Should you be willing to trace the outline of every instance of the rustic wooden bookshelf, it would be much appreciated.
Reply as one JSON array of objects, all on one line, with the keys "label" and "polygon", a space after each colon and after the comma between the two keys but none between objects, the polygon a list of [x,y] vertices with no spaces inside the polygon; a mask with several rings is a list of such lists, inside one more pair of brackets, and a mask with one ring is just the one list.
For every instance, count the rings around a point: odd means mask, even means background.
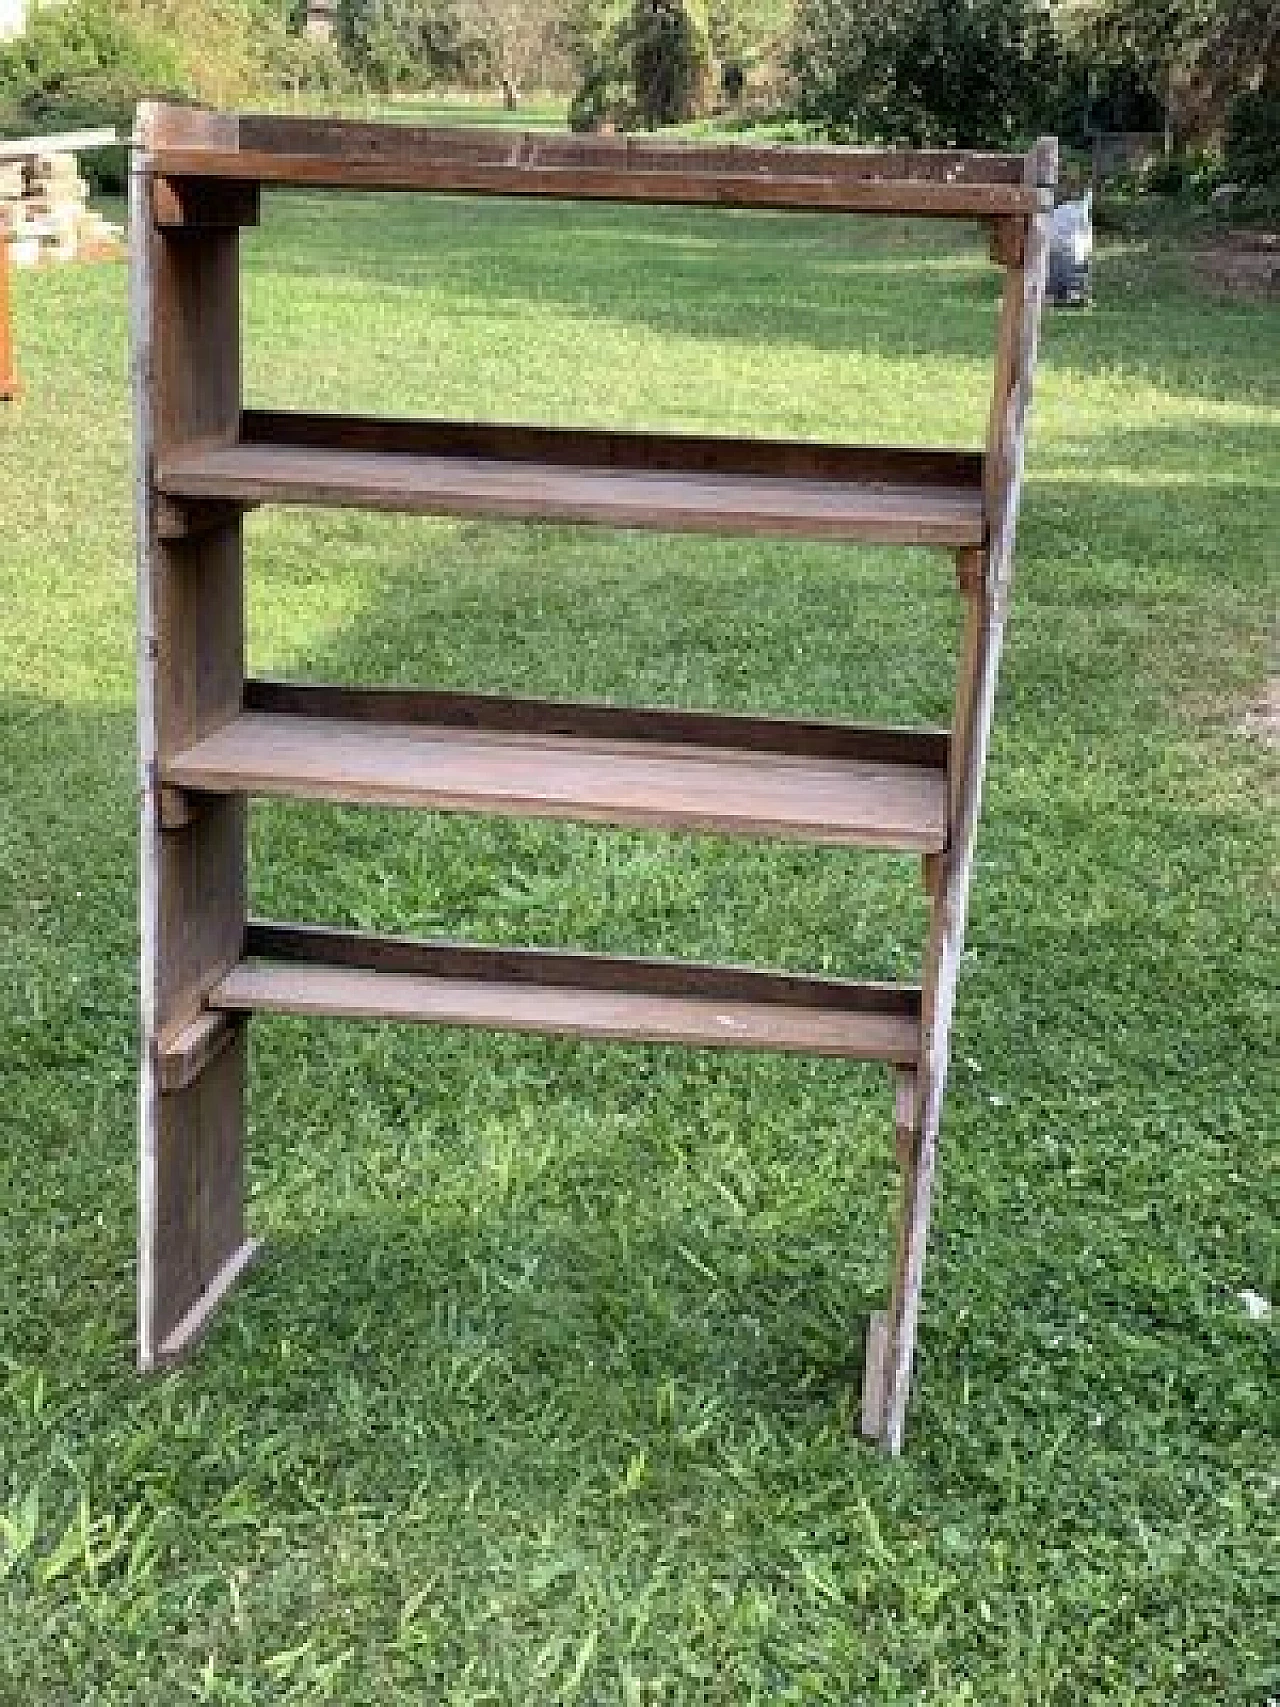
[{"label": "rustic wooden bookshelf", "polygon": [[[140,109],[130,178],[139,555],[142,1022],[140,1138],[139,1364],[146,1370],[184,1355],[256,1252],[242,1208],[247,1017],[256,1012],[353,1016],[701,1046],[788,1050],[891,1064],[902,1204],[886,1309],[872,1315],[864,1359],[862,1431],[899,1451],[910,1382],[954,998],[1012,558],[1056,161],[1051,139],[1022,155],[745,146],[466,131],[234,114],[154,103]],[[410,191],[922,216],[984,222],[1004,278],[988,433],[982,450],[869,447],[433,420],[381,420],[241,407],[238,231],[257,222],[262,186]],[[612,526],[937,546],[953,554],[966,612],[950,729],[916,729],[245,678],[242,515],[261,503],[355,506],[438,515],[552,519]],[[892,985],[659,960],[409,940],[248,918],[245,801],[270,795],[804,840],[920,854],[932,907],[919,985]]]}]

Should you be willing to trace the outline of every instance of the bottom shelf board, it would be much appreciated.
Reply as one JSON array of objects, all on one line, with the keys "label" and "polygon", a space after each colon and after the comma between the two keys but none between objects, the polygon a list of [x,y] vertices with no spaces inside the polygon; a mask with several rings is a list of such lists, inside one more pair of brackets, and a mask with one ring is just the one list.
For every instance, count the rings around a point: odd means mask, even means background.
[{"label": "bottom shelf board", "polygon": [[246,956],[213,987],[206,1000],[213,1010],[392,1020],[601,1039],[799,1053],[915,1064],[920,1050],[920,991],[916,986],[863,983],[683,962],[409,941],[304,927],[251,925]]}]

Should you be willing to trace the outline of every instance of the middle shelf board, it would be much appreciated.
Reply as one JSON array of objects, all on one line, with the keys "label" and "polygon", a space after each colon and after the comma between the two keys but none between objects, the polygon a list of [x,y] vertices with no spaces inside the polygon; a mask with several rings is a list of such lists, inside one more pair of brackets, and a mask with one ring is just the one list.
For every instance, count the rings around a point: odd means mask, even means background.
[{"label": "middle shelf board", "polygon": [[916,985],[870,983],[728,966],[539,949],[490,947],[383,937],[329,928],[254,922],[247,929],[244,958],[217,982],[206,999],[211,1010],[380,1019],[644,1042],[813,1054],[914,1065],[919,1057],[921,993]]},{"label": "middle shelf board", "polygon": [[941,730],[881,729],[725,714],[570,705],[463,694],[249,681],[241,713],[160,763],[161,781],[171,788],[201,793],[310,798],[349,803],[563,819],[637,827],[784,838],[932,854],[946,846],[948,734]]},{"label": "middle shelf board", "polygon": [[551,429],[516,425],[245,411],[235,443],[204,442],[163,453],[155,473],[158,492],[178,503],[222,502],[345,506],[429,514],[594,524],[616,527],[973,548],[984,543],[983,457],[980,452],[736,439],[681,434]]}]

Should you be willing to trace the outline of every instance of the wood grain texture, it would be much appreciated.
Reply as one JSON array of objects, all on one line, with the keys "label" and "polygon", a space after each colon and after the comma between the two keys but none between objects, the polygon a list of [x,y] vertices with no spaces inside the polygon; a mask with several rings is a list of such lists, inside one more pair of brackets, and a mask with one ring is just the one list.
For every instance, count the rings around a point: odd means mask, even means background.
[{"label": "wood grain texture", "polygon": [[[249,957],[214,985],[207,1000],[217,1010],[378,1019],[605,1039],[914,1062],[919,1048],[918,991],[908,986],[869,985],[699,964],[360,937],[353,933],[310,932],[306,941],[291,927],[255,927]],[[261,958],[268,947],[307,950],[280,958]],[[331,960],[318,958],[328,947]]]},{"label": "wood grain texture", "polygon": [[253,919],[246,928],[245,957],[273,961],[466,979],[494,978],[503,983],[657,995],[692,996],[715,1001],[744,1001],[854,1013],[883,1013],[914,1021],[920,1014],[920,989],[915,985],[858,981],[737,965],[710,965],[678,959],[593,954],[572,950],[469,944],[446,939],[418,939],[332,927]]},{"label": "wood grain texture", "polygon": [[853,445],[810,440],[785,440],[636,429],[560,428],[517,422],[424,418],[390,418],[301,411],[250,409],[241,412],[239,443],[268,446],[379,452],[545,464],[568,469],[739,475],[866,486],[936,487],[973,493],[982,489],[983,454],[980,450],[888,445]]},{"label": "wood grain texture", "polygon": [[360,507],[413,513],[596,524],[614,527],[962,547],[982,544],[987,530],[979,487],[880,482],[862,484],[805,478],[569,466],[492,457],[345,450],[283,444],[207,443],[174,449],[157,466],[158,488],[172,499]]},{"label": "wood grain texture", "polygon": [[244,682],[244,710],[385,724],[428,725],[502,733],[560,736],[629,743],[652,742],[678,746],[740,749],[746,752],[884,762],[932,770],[948,768],[950,731],[935,727],[883,726],[745,713],[563,701],[412,687],[366,687],[251,677]]},{"label": "wood grain texture", "polygon": [[878,1440],[882,1432],[885,1388],[885,1371],[888,1343],[888,1317],[885,1311],[873,1311],[868,1319],[864,1349],[863,1376],[861,1399],[860,1428],[864,1438]]},{"label": "wood grain texture", "polygon": [[180,197],[186,182],[205,178],[252,182],[268,188],[337,189],[447,193],[804,212],[815,211],[989,220],[1027,212],[1034,204],[1032,193],[1014,185],[810,176],[793,178],[743,172],[692,173],[678,169],[564,168],[467,160],[386,162],[340,160],[335,157],[173,149],[160,156],[156,168]]},{"label": "wood grain texture", "polygon": [[243,115],[221,145],[177,140],[157,160],[157,171],[177,184],[217,178],[279,186],[437,191],[740,207],[816,209],[994,219],[1027,211],[1035,204],[1018,157],[958,151],[869,150],[574,137],[477,129],[464,131],[334,120]]},{"label": "wood grain texture", "polygon": [[475,160],[498,164],[537,164],[565,169],[592,167],[640,172],[657,169],[696,172],[756,172],[776,176],[1022,185],[1026,177],[1024,157],[1011,153],[949,149],[918,150],[783,143],[709,142],[669,136],[583,135],[477,127],[416,126],[331,118],[247,113],[236,116],[234,136],[221,145],[256,152],[315,155],[372,163],[413,161],[426,158]]},{"label": "wood grain texture", "polygon": [[[182,1354],[253,1253],[241,1223],[245,1014],[260,1009],[889,1060],[899,1068],[895,1121],[904,1192],[889,1308],[872,1318],[864,1368],[863,1429],[900,1451],[914,1350],[951,1023],[1011,568],[1056,159],[1052,138],[1020,158],[977,153],[828,149],[513,134],[227,114],[153,105],[141,110],[132,184],[139,539],[139,723],[143,789],[140,1362]],[[257,218],[260,185],[444,191],[760,208],[858,211],[985,219],[1007,276],[985,453],[736,441],[691,435],[560,431],[519,425],[240,412],[236,227]],[[412,512],[949,547],[969,603],[952,732],[884,730],[710,713],[574,706],[463,694],[244,681],[240,510],[261,502],[351,505]],[[896,847],[923,853],[933,905],[921,990],[746,969],[396,939],[245,920],[244,795],[258,792]]]},{"label": "wood grain texture", "polygon": [[239,518],[187,540],[165,540],[158,529],[153,475],[156,458],[177,442],[234,432],[239,413],[238,257],[234,232],[213,231],[167,239],[156,229],[148,149],[173,132],[218,138],[226,129],[211,118],[143,107],[131,173],[132,359],[135,417],[138,560],[138,689],[141,802],[140,868],[142,1055],[140,1078],[139,1363],[150,1369],[161,1347],[243,1242],[242,1140],[245,1048],[239,1031],[218,1051],[188,1053],[195,1076],[163,1066],[166,1043],[198,1023],[204,991],[239,956],[245,923],[245,802],[221,797],[174,829],[163,828],[161,764],[165,754],[224,722],[239,705],[244,672]]},{"label": "wood grain texture", "polygon": [[986,471],[992,528],[982,590],[973,596],[958,684],[949,838],[936,888],[924,963],[922,1076],[914,1166],[903,1208],[905,1243],[889,1328],[890,1344],[882,1442],[892,1456],[901,1451],[921,1303],[925,1257],[958,974],[963,947],[972,866],[1013,566],[1013,555],[1046,270],[1052,193],[1043,180],[1056,169],[1056,146],[1051,139],[1027,157],[1028,184],[1038,184],[1038,212],[1030,224],[1023,267],[1008,269],[1001,313]]},{"label": "wood grain texture", "polygon": [[946,836],[946,773],[942,769],[872,760],[818,758],[726,748],[371,722],[246,711],[163,762],[162,779],[172,786],[218,794],[275,795],[378,805],[551,818],[920,851],[941,848]]},{"label": "wood grain texture", "polygon": [[213,1059],[236,1040],[237,1027],[224,1016],[205,1009],[175,1032],[156,1039],[160,1090],[165,1093],[181,1091],[193,1085]]}]

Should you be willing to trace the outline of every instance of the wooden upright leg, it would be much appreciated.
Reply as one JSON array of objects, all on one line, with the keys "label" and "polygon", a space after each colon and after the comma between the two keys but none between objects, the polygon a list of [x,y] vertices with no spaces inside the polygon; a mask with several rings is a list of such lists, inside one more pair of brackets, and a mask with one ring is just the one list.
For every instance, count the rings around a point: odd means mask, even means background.
[{"label": "wooden upright leg", "polygon": [[986,453],[985,498],[989,535],[980,575],[972,561],[958,565],[969,605],[957,683],[950,776],[948,846],[932,877],[932,911],[923,978],[921,1083],[914,1099],[911,1167],[904,1171],[904,1201],[894,1308],[884,1331],[887,1342],[880,1439],[891,1456],[901,1450],[912,1373],[956,987],[966,924],[970,878],[1013,564],[1013,551],[1025,451],[1025,423],[1031,395],[1047,258],[1048,225],[1056,167],[1056,144],[1046,143],[1034,150],[1028,164],[1028,183],[1039,188],[1038,210],[1027,223],[1024,242],[1013,244],[1003,232],[997,251],[1007,268],[999,323],[995,379]]},{"label": "wooden upright leg", "polygon": [[241,523],[234,512],[183,538],[158,527],[153,475],[156,458],[192,438],[231,438],[237,429],[240,389],[237,233],[233,230],[160,232],[155,223],[145,121],[132,171],[134,379],[139,453],[137,484],[141,825],[142,1047],[140,1102],[139,1360],[144,1370],[184,1353],[255,1250],[245,1235],[243,1211],[245,1040],[242,1027],[204,1048],[181,1043],[200,1029],[204,993],[241,955],[246,923],[246,840],[244,800],[220,796],[184,819],[164,810],[159,771],[165,756],[234,714],[241,701],[244,662]]},{"label": "wooden upright leg", "polygon": [[900,1202],[895,1253],[888,1311],[874,1311],[869,1321],[864,1370],[861,1431],[868,1438],[882,1440],[884,1436],[892,1350],[900,1335],[913,1224],[912,1216],[919,1159],[918,1128],[918,1083],[915,1071],[905,1068],[897,1070],[895,1090],[895,1147],[900,1177]]}]

